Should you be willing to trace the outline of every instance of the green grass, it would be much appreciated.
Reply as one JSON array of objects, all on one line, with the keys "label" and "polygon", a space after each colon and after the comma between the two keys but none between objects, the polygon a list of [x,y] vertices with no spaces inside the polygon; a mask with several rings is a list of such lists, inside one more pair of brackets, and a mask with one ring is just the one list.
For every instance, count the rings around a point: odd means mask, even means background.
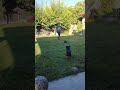
[{"label": "green grass", "polygon": [[28,24],[9,24],[7,25],[0,25],[0,63],[0,81],[2,84],[0,84],[0,87],[1,90],[5,90],[6,89],[2,87],[1,87],[2,85],[7,89],[16,90],[24,90],[22,89],[29,90],[33,90],[34,88],[34,54],[34,25]]},{"label": "green grass", "polygon": [[[36,54],[35,67],[35,73],[36,77],[38,75],[42,75],[46,77],[49,81],[63,77],[73,74],[76,74],[72,72],[71,69],[73,66],[77,66],[79,68],[79,72],[81,72],[85,70],[85,37],[83,36],[78,35],[74,35],[72,36],[61,36],[61,40],[62,41],[58,42],[57,37],[38,37],[37,39],[36,48],[37,52],[40,52],[40,55]],[[67,40],[71,47],[72,53],[72,57],[70,61],[67,61],[65,57],[66,49],[64,45],[64,40]]]},{"label": "green grass", "polygon": [[99,88],[101,90],[100,88],[107,90],[107,89],[112,88],[111,90],[113,90],[113,88],[117,88],[118,87],[120,88],[119,84],[120,82],[120,77],[119,79],[120,73],[120,53],[119,55],[120,49],[120,44],[119,40],[120,32],[120,25],[118,24],[113,24],[102,22],[94,22],[90,23],[86,23],[86,42],[86,76],[86,80],[87,82],[86,87],[91,90],[90,88],[94,87],[95,88]]}]

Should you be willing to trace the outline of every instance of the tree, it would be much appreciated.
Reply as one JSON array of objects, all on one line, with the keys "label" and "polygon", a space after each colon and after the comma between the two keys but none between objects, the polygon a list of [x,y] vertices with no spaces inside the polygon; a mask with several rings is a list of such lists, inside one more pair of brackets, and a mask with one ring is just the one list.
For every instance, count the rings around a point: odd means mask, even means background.
[{"label": "tree", "polygon": [[67,29],[69,24],[71,15],[72,15],[71,10],[70,12],[66,6],[65,6],[63,2],[59,2],[59,0],[57,2],[51,1],[51,2],[50,6],[46,5],[46,7],[44,9],[36,7],[36,17],[37,21],[41,22],[43,25],[43,26],[48,27],[54,25],[58,23],[61,23],[61,27],[62,25],[63,29]]},{"label": "tree", "polygon": [[0,16],[3,15],[4,9],[3,5],[3,1],[1,0],[0,3]]},{"label": "tree", "polygon": [[102,15],[112,12],[113,6],[115,2],[115,0],[101,0],[101,8],[99,10],[99,14]]},{"label": "tree", "polygon": [[78,16],[78,19],[81,14],[85,14],[85,2],[79,2],[77,3],[76,4],[74,8],[74,12],[76,15],[77,18]]},{"label": "tree", "polygon": [[[7,25],[9,22],[9,14],[12,14],[13,13],[15,8],[17,8],[17,7],[22,9],[31,14],[31,13],[34,14],[34,5],[35,1],[33,0],[2,0],[2,4],[1,2],[0,5],[3,4],[2,7],[3,5],[4,13],[7,17]],[[1,10],[0,9],[0,11],[1,11]]]},{"label": "tree", "polygon": [[13,10],[16,6],[16,1],[14,0],[8,1],[10,0],[3,0],[3,6],[5,10],[4,9],[4,13],[7,17],[7,25],[9,22],[9,13],[10,15],[13,11]]},{"label": "tree", "polygon": [[84,12],[84,7],[85,7],[83,2],[78,3],[74,6],[76,7],[68,7],[62,2],[59,1],[61,0],[55,0],[57,1],[51,0],[51,1],[50,5],[46,5],[44,8],[40,7],[37,5],[35,8],[35,13],[36,25],[38,22],[41,23],[44,27],[48,28],[48,27],[56,25],[58,23],[60,23],[63,29],[61,30],[69,30],[70,26],[70,24],[75,23],[77,23],[77,20],[81,13],[82,15],[85,11]]},{"label": "tree", "polygon": [[37,23],[42,23],[42,19],[43,15],[41,14],[43,14],[42,9],[43,8],[41,8],[36,5],[35,10],[35,25],[39,24]]},{"label": "tree", "polygon": [[86,0],[86,9],[87,13],[85,14],[88,14],[91,10],[92,9],[96,9],[98,13],[100,16],[105,14],[111,12],[114,5],[114,3],[118,0]]},{"label": "tree", "polygon": [[88,12],[94,4],[95,2],[95,0],[86,0],[86,4],[85,2],[86,6],[86,11]]},{"label": "tree", "polygon": [[17,6],[22,9],[23,9],[28,12],[29,11],[34,13],[35,5],[34,7],[35,3],[35,0],[17,0]]}]

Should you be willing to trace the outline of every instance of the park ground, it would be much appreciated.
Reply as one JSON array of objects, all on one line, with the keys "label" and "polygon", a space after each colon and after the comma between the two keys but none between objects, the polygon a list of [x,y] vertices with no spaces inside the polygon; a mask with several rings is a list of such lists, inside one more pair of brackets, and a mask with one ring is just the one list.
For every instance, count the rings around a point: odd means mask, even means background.
[{"label": "park ground", "polygon": [[[19,25],[15,24],[11,25],[1,25],[0,28],[0,37],[1,43],[0,41],[1,44],[2,40],[6,39],[8,43],[12,50],[16,63],[16,67],[13,71],[13,73],[10,73],[6,80],[7,80],[6,86],[12,89],[15,88],[19,88],[26,87],[27,90],[30,85],[32,89],[32,78],[34,77],[31,73],[33,72],[34,66],[34,62],[36,63],[35,70],[36,68],[36,75],[44,75],[48,77],[49,79],[50,80],[72,74],[68,72],[69,67],[76,65],[82,69],[79,71],[84,71],[84,62],[86,62],[86,75],[87,85],[90,87],[94,86],[98,87],[102,87],[100,85],[104,86],[105,87],[111,87],[115,86],[119,87],[120,86],[116,83],[120,81],[119,77],[120,73],[119,56],[120,58],[119,52],[120,48],[119,37],[120,29],[119,24],[115,24],[96,22],[92,22],[94,23],[86,24],[87,25],[88,25],[86,29],[86,48],[83,42],[82,41],[84,42],[84,37],[80,36],[62,36],[62,38],[61,42],[58,42],[56,37],[49,37],[51,38],[43,37],[38,37],[37,39],[39,44],[41,48],[41,55],[35,62],[34,60],[34,56],[33,56],[34,51],[32,51],[33,53],[29,53],[27,52],[31,52],[31,47],[30,45],[34,42],[34,37],[30,37],[33,36],[34,25]],[[65,52],[65,48],[62,41],[67,39],[69,41],[73,54],[71,54],[76,56],[71,58],[74,59],[69,62],[68,63],[64,57]],[[49,50],[52,51],[49,47],[53,48],[52,52],[48,54],[47,55],[48,56],[52,56],[48,58],[51,60],[48,64],[46,57],[46,55],[44,52],[49,52]],[[81,56],[85,54],[81,54],[85,51],[81,48],[85,48],[86,60],[84,61],[79,61],[77,60],[82,60],[85,58],[78,55],[78,50]],[[49,72],[50,68],[53,71],[51,72],[55,71],[55,75],[51,76],[53,74],[49,74],[50,76],[51,77],[47,76]],[[57,57],[59,61],[55,61],[55,59],[51,59],[51,57],[55,57],[55,55],[60,55]],[[51,47],[49,44],[55,46],[57,47]],[[47,73],[46,74],[42,71],[47,71]],[[58,70],[62,70],[64,72],[57,71]],[[104,79],[101,77],[106,77],[106,79],[102,80]],[[11,87],[9,86],[13,85],[16,87]],[[62,73],[61,76],[57,73]],[[76,64],[75,62],[82,62]],[[66,70],[62,68],[67,67]],[[56,52],[60,54],[52,53]],[[43,60],[47,62],[45,64]],[[31,64],[33,64],[33,67],[31,67]],[[45,47],[46,43],[48,45]],[[58,51],[55,49],[58,48]],[[23,52],[24,51],[23,55],[21,52]],[[6,75],[2,75],[4,76],[3,79]],[[56,70],[56,68],[60,68],[58,69]],[[20,83],[16,83],[16,82],[16,81]],[[46,50],[46,48],[47,46],[47,51]],[[61,57],[62,59],[58,58]],[[55,67],[52,66],[55,65]],[[34,44],[33,47],[34,49]],[[63,53],[60,52],[62,51]],[[53,63],[56,62],[55,64]],[[24,81],[26,82],[21,82]]]},{"label": "park ground", "polygon": [[85,52],[86,60],[85,58],[86,66],[86,87],[88,87],[88,90],[94,87],[95,89],[98,88],[102,89],[103,87],[106,90],[110,88],[110,89],[116,87],[116,88],[120,86],[118,84],[120,80],[119,78],[120,74],[120,67],[119,63],[120,63],[119,57],[120,59],[120,53],[119,55],[120,49],[120,44],[119,40],[120,34],[120,25],[118,23],[114,23],[99,21],[94,21],[96,22],[86,23],[86,43],[85,48],[86,46]]},{"label": "park ground", "polygon": [[[37,40],[36,45],[36,52],[39,52],[38,50],[40,50],[40,53],[39,55],[36,55],[35,66],[35,74],[36,76],[40,75],[41,76],[45,76],[49,81],[57,79],[73,74],[75,74],[76,73],[72,72],[72,67],[78,67],[80,73],[81,72],[85,71],[85,36],[75,35],[62,34],[61,39],[60,41],[57,40],[57,36],[41,37],[36,37]],[[65,46],[64,45],[64,40],[67,40],[71,47],[72,52],[72,56],[70,61],[66,60],[65,56],[66,50]]]},{"label": "park ground", "polygon": [[[5,25],[0,25],[0,59],[0,71],[3,71],[1,72],[0,73],[0,83],[1,81],[0,88],[2,90],[4,90],[5,88],[1,88],[2,85],[5,85],[3,86],[7,88],[5,89],[16,90],[23,90],[23,88],[27,90],[34,90],[34,71],[34,37],[34,24],[7,24]],[[13,62],[15,63],[11,63],[11,61]]]}]

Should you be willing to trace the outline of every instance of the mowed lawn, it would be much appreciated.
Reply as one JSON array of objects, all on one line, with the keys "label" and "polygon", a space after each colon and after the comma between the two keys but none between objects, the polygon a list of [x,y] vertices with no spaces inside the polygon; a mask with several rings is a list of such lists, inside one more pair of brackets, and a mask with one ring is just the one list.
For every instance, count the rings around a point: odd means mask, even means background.
[{"label": "mowed lawn", "polygon": [[[75,74],[76,73],[72,72],[71,68],[75,66],[79,68],[79,72],[83,72],[85,69],[85,36],[75,35],[71,36],[67,35],[69,36],[65,35],[67,36],[61,36],[61,40],[62,41],[58,42],[57,37],[37,37],[37,42],[35,43],[39,45],[36,45],[36,51],[39,50],[40,50],[40,55],[36,56],[35,65],[35,76],[39,75],[41,76],[45,76],[49,81],[57,79],[63,77],[73,74]],[[65,56],[66,50],[65,46],[64,45],[64,40],[67,40],[71,47],[72,55],[71,59],[70,61],[66,60]]]},{"label": "mowed lawn", "polygon": [[1,90],[5,90],[5,88],[2,88],[2,84],[6,89],[15,90],[22,90],[24,89],[29,90],[33,90],[34,88],[34,54],[34,24],[28,24],[22,23],[24,24],[14,24],[0,25],[0,84],[1,82],[0,87]]},{"label": "mowed lawn", "polygon": [[98,88],[107,90],[110,89],[112,90],[116,88],[115,87],[120,89],[120,87],[118,83],[120,83],[120,26],[119,24],[111,23],[99,22],[95,21],[97,22],[87,23],[86,24],[86,58],[86,87],[88,87],[88,90],[90,90],[90,88],[94,88],[93,87],[97,89]]}]

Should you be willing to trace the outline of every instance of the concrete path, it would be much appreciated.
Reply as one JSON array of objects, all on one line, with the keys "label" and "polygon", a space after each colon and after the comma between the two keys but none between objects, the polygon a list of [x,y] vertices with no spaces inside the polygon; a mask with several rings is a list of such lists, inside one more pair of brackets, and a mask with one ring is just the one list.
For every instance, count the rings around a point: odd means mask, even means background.
[{"label": "concrete path", "polygon": [[75,75],[70,76],[60,79],[50,82],[49,81],[49,86],[48,90],[85,90],[85,72],[80,73]]}]

